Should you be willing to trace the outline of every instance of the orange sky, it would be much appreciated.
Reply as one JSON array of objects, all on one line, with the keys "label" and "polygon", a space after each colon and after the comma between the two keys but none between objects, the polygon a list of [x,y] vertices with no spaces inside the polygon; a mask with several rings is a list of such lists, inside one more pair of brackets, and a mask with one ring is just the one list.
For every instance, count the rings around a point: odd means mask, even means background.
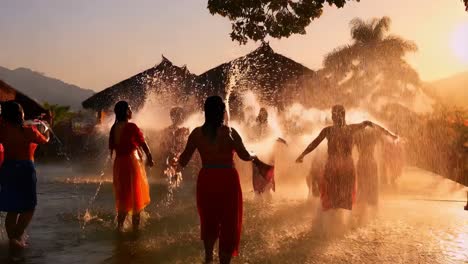
[{"label": "orange sky", "polygon": [[[240,46],[229,39],[230,25],[227,20],[218,16],[211,16],[206,8],[206,0],[180,0],[174,1],[156,0],[100,0],[67,1],[59,0],[25,1],[5,0],[0,2],[0,65],[10,68],[27,67],[80,86],[98,91],[158,63],[162,53],[178,65],[186,64],[192,72],[199,74],[223,62],[245,54],[256,47],[256,43]],[[353,17],[369,18],[387,15],[393,19],[391,32],[416,42],[419,48],[418,53],[408,56],[409,60],[419,72],[423,80],[435,80],[463,71],[468,71],[468,16],[460,0],[361,0],[361,3],[352,3],[339,10],[327,7],[322,17],[311,24],[307,29],[307,34],[280,40],[270,40],[271,46],[277,51],[313,69],[321,67],[323,56],[335,47],[348,43],[350,39],[348,23]]]}]

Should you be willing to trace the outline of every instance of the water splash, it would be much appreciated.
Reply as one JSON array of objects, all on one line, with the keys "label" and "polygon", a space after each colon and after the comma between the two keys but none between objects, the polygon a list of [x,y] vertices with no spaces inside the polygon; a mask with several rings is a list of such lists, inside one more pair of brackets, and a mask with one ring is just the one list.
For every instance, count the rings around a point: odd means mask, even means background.
[{"label": "water splash", "polygon": [[94,218],[90,218],[91,216],[90,209],[91,211],[92,207],[98,196],[104,181],[105,172],[109,165],[111,161],[111,159],[110,155],[109,155],[104,163],[103,167],[99,174],[99,181],[93,196],[89,199],[86,209],[85,209],[83,214],[81,217],[80,210],[78,212],[78,217],[80,225],[80,229],[83,230],[85,229],[87,223]]},{"label": "water splash", "polygon": [[166,162],[167,167],[165,171],[164,170],[164,174],[166,177],[167,184],[168,186],[168,190],[165,199],[163,203],[167,206],[171,205],[173,203],[175,191],[181,186],[183,178],[182,176],[182,172],[180,170],[178,166],[172,164],[173,161],[177,163],[177,159],[175,159],[168,157],[167,161]]}]

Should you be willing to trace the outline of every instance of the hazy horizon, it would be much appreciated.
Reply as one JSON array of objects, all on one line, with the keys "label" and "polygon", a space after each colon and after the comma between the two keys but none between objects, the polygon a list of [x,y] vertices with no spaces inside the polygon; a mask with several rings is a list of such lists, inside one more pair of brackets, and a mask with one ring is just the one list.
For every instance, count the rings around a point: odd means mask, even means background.
[{"label": "hazy horizon", "polygon": [[[5,0],[0,3],[0,35],[4,38],[0,44],[0,66],[12,69],[24,67],[84,88],[99,91],[159,63],[163,54],[176,65],[186,65],[191,72],[199,74],[227,61],[246,54],[256,48],[260,44],[250,42],[244,46],[230,40],[230,23],[226,18],[210,15],[206,7],[207,0],[181,0],[176,2],[142,0],[137,2],[120,0],[106,0],[95,2],[90,0],[78,1],[45,0],[40,2]],[[326,7],[322,17],[312,22],[305,35],[293,36],[287,39],[267,39],[274,50],[314,70],[321,68],[323,56],[337,47],[350,42],[349,21],[355,17],[366,19],[387,15],[392,18],[391,33],[415,42],[419,48],[418,52],[409,56],[408,60],[420,74],[422,81],[438,80],[468,70],[468,19],[468,14],[464,9],[461,1],[415,0],[410,2],[401,0],[385,0],[377,1],[363,0],[359,3],[350,2],[344,9]]]}]

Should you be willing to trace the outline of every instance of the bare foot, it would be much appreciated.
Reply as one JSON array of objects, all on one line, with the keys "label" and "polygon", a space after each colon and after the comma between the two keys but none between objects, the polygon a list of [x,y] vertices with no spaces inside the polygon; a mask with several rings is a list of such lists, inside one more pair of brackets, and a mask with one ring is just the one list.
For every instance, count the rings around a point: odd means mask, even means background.
[{"label": "bare foot", "polygon": [[10,239],[9,244],[11,248],[16,249],[22,249],[26,247],[26,244],[21,241],[22,240],[14,239]]}]

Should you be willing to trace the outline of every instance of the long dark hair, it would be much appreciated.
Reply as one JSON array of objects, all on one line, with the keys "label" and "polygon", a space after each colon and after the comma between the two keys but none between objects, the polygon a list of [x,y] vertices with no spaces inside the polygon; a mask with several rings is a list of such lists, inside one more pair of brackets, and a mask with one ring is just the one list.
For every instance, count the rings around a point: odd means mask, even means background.
[{"label": "long dark hair", "polygon": [[114,140],[115,126],[117,122],[122,121],[127,121],[128,119],[128,114],[129,106],[128,102],[124,101],[121,101],[117,102],[114,108],[115,117],[115,121],[112,127],[111,127],[109,139],[109,145],[110,149],[112,149],[114,144]]},{"label": "long dark hair", "polygon": [[11,124],[19,126],[22,126],[24,121],[24,111],[21,105],[18,103],[14,101],[6,101],[8,102],[4,102],[1,106],[1,112],[2,120],[3,120]]},{"label": "long dark hair", "polygon": [[226,106],[221,97],[217,96],[211,96],[206,99],[204,105],[205,123],[203,124],[202,129],[203,134],[207,136],[212,141],[216,140],[217,133],[217,129],[223,125],[224,121],[224,117]]},{"label": "long dark hair", "polygon": [[114,108],[114,112],[116,117],[116,123],[119,121],[126,121],[128,116],[129,105],[128,102],[124,101],[121,101],[117,102]]}]

